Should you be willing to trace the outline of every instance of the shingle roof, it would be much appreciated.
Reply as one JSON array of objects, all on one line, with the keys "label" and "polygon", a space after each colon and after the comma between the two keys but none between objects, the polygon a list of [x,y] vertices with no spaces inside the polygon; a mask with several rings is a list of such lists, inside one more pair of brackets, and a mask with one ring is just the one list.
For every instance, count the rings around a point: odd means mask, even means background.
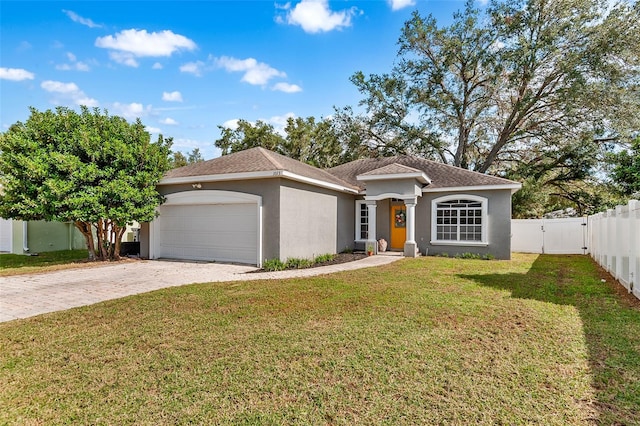
[{"label": "shingle roof", "polygon": [[412,156],[388,157],[356,160],[327,170],[331,174],[347,182],[357,186],[361,189],[365,189],[365,184],[356,180],[358,176],[396,164],[412,168],[424,172],[431,181],[427,188],[433,189],[453,187],[493,186],[498,185],[516,185],[517,182],[464,169]]},{"label": "shingle roof", "polygon": [[400,164],[396,163],[393,163],[367,172],[362,174],[361,176],[370,176],[387,175],[396,174],[398,175],[403,174],[422,173],[422,171],[418,169]]},{"label": "shingle roof", "polygon": [[323,170],[260,147],[257,147],[171,170],[165,174],[164,179],[168,179],[222,175],[244,174],[254,172],[286,171],[298,176],[354,190],[365,190],[365,183],[357,180],[358,175],[409,174],[419,172],[423,173],[432,181],[427,187],[431,189],[454,187],[471,187],[478,186],[517,185],[517,182],[464,169],[412,156],[399,156],[357,160],[327,170]]},{"label": "shingle roof", "polygon": [[183,178],[188,177],[235,174],[257,172],[286,171],[306,178],[313,179],[356,190],[358,189],[357,185],[350,184],[324,170],[312,166],[260,147],[256,147],[216,158],[211,160],[196,163],[170,170],[165,174],[164,179]]}]

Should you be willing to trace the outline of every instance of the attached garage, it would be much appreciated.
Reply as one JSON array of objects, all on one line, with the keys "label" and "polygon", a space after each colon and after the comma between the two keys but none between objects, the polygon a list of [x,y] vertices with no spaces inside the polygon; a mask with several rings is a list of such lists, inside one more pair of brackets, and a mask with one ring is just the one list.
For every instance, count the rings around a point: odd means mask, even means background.
[{"label": "attached garage", "polygon": [[167,195],[165,203],[159,208],[159,217],[151,223],[150,257],[188,260],[234,262],[260,265],[261,253],[261,197],[255,195],[225,191],[204,190],[175,193]]}]

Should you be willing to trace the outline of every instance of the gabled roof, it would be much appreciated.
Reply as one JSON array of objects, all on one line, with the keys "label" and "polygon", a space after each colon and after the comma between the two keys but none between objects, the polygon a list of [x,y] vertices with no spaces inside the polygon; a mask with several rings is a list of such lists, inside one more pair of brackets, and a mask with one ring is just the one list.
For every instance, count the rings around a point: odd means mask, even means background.
[{"label": "gabled roof", "polygon": [[431,182],[424,172],[415,168],[396,163],[393,163],[377,169],[372,170],[357,176],[357,180],[360,181],[384,180],[401,179],[414,178],[425,185]]},{"label": "gabled roof", "polygon": [[323,170],[260,147],[256,147],[226,155],[207,161],[195,163],[168,171],[159,185],[168,184],[230,180],[253,179],[276,177],[288,178],[334,189],[357,192],[359,188]]},{"label": "gabled roof", "polygon": [[289,179],[335,190],[356,193],[365,189],[365,182],[369,180],[414,177],[425,185],[422,192],[441,191],[452,189],[519,189],[521,185],[517,182],[464,169],[412,156],[399,156],[357,160],[327,170],[323,170],[260,147],[257,147],[171,170],[165,174],[159,185],[187,183],[270,178],[277,177]]},{"label": "gabled roof", "polygon": [[415,168],[396,163],[393,163],[370,171],[362,174],[361,176],[387,175],[398,174],[409,174],[422,171]]},{"label": "gabled roof", "polygon": [[326,170],[341,179],[364,190],[366,185],[357,179],[358,176],[366,175],[372,172],[378,173],[382,170],[399,170],[398,165],[418,170],[424,173],[431,182],[423,191],[435,191],[447,189],[467,189],[492,187],[518,189],[520,184],[511,180],[479,173],[421,158],[403,155],[399,156],[357,160]]}]

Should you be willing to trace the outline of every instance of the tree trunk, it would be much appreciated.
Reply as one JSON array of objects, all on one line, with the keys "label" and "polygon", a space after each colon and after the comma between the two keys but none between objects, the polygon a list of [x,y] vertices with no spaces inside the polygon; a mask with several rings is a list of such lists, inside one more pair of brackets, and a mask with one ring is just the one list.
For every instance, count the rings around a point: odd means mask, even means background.
[{"label": "tree trunk", "polygon": [[96,254],[94,240],[91,225],[89,222],[75,221],[74,224],[77,229],[82,233],[85,239],[86,245],[87,247],[89,260],[96,260]]}]

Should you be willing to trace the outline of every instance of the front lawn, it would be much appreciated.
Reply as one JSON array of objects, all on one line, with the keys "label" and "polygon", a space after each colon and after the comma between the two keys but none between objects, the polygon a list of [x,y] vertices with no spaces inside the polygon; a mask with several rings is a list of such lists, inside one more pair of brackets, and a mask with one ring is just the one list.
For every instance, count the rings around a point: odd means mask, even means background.
[{"label": "front lawn", "polygon": [[0,254],[0,276],[12,275],[22,273],[27,273],[42,272],[53,269],[51,267],[57,265],[74,265],[76,262],[88,259],[88,251],[84,249],[82,250],[66,250],[40,253],[35,255]]},{"label": "front lawn", "polygon": [[386,266],[305,279],[202,284],[174,288],[0,325],[0,424],[488,424],[640,424],[640,304],[617,293],[612,284],[601,282],[598,270],[589,258],[580,256],[516,255],[513,261],[465,260],[429,257],[401,261]]}]

